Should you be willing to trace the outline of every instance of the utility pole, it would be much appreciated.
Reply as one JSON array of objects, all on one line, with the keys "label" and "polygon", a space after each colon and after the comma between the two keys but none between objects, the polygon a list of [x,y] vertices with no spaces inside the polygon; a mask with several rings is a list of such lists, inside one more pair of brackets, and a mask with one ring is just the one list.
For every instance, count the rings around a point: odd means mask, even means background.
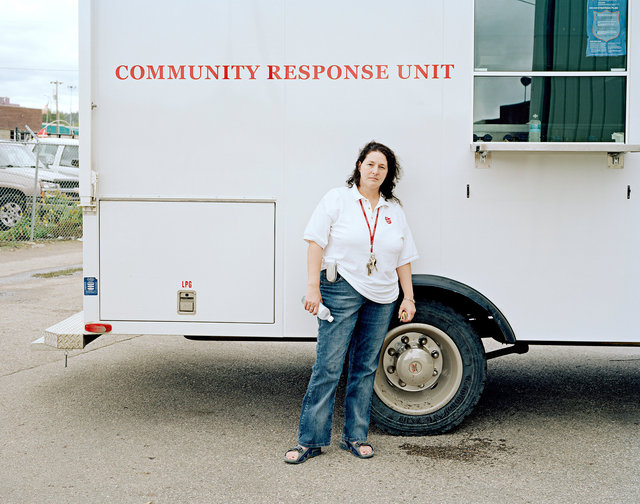
[{"label": "utility pole", "polygon": [[72,108],[73,94],[73,90],[77,88],[75,87],[77,86],[69,85],[67,86],[70,92],[70,105],[69,122],[71,127],[75,126],[74,125],[74,121],[72,119]]},{"label": "utility pole", "polygon": [[55,96],[56,104],[56,133],[59,137],[59,117],[58,96],[58,85],[64,83],[61,81],[59,81],[55,80],[57,81],[52,81],[49,83],[54,84],[55,84],[56,88]]}]

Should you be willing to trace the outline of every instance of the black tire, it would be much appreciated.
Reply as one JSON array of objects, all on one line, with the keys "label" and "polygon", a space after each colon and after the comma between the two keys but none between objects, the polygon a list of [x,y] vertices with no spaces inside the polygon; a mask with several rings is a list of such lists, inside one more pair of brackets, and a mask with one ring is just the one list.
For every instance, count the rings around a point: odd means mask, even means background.
[{"label": "black tire", "polygon": [[22,219],[25,206],[25,199],[17,194],[11,193],[10,194],[0,195],[0,231],[11,229],[13,227]]},{"label": "black tire", "polygon": [[459,425],[473,410],[480,398],[484,388],[486,377],[486,358],[481,339],[465,316],[446,306],[435,302],[418,302],[416,315],[411,323],[398,326],[390,330],[385,339],[375,380],[371,417],[375,424],[388,433],[395,435],[432,435],[444,433]]}]

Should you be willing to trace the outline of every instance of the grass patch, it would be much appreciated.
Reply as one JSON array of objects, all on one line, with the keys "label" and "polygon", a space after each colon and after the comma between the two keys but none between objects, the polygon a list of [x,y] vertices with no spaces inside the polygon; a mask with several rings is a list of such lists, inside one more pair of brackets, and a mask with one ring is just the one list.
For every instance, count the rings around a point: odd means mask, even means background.
[{"label": "grass patch", "polygon": [[77,272],[82,271],[82,268],[67,268],[69,269],[60,270],[47,273],[37,273],[31,276],[35,278],[53,278],[63,276],[70,276]]},{"label": "grass patch", "polygon": [[3,241],[0,237],[0,250],[3,249],[18,249],[30,247],[32,242],[25,242],[7,241]]}]

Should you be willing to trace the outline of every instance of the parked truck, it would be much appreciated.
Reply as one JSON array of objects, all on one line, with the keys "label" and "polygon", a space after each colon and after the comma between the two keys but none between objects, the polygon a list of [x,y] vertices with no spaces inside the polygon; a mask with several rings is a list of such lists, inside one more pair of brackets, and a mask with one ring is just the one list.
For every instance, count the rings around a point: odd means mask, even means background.
[{"label": "parked truck", "polygon": [[[390,433],[422,435],[444,432],[458,425],[474,408],[484,388],[487,359],[528,349],[530,345],[564,345],[640,345],[640,323],[636,314],[640,290],[640,155],[640,71],[640,54],[629,41],[640,34],[640,11],[620,1],[515,2],[510,0],[301,1],[283,0],[166,1],[80,0],[81,199],[84,215],[84,312],[46,332],[46,342],[60,348],[78,348],[100,333],[179,335],[204,339],[267,341],[314,340],[317,322],[299,305],[306,286],[304,226],[321,196],[347,178],[360,147],[373,138],[393,147],[405,171],[398,190],[421,257],[413,265],[417,314],[412,324],[393,323],[383,344],[372,409],[372,420]],[[502,345],[487,351],[491,339]]]}]

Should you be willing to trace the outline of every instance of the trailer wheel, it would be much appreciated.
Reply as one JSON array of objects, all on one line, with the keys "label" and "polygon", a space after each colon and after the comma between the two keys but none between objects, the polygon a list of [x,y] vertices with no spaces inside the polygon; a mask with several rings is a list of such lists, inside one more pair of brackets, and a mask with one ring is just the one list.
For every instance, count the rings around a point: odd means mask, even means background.
[{"label": "trailer wheel", "polygon": [[15,194],[8,194],[0,196],[0,230],[8,230],[15,226],[22,218],[24,206],[24,199]]},{"label": "trailer wheel", "polygon": [[386,432],[396,435],[430,435],[443,433],[459,425],[471,412],[480,399],[486,379],[486,362],[483,345],[480,338],[465,316],[442,304],[431,302],[418,304],[415,322],[395,327],[387,335],[382,347],[379,366],[375,378],[371,415],[374,422]]}]

